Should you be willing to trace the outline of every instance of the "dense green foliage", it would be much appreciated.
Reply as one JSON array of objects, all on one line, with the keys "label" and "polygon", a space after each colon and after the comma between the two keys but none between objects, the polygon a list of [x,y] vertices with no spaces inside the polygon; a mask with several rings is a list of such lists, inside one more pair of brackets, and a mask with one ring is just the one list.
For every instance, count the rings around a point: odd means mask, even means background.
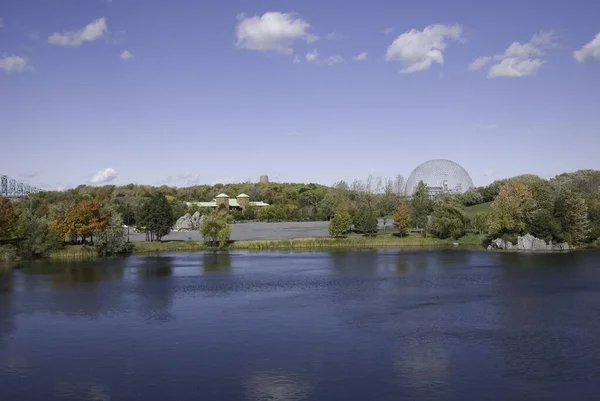
[{"label": "dense green foliage", "polygon": [[335,213],[329,224],[328,229],[330,236],[335,237],[343,236],[347,232],[349,228],[352,223],[352,218],[348,211],[344,208],[340,207]]},{"label": "dense green foliage", "polygon": [[123,218],[116,210],[115,206],[105,206],[102,211],[107,219],[106,227],[96,232],[96,243],[95,243],[97,251],[100,256],[111,256],[128,253],[130,251],[130,247],[126,239],[125,233],[122,226],[123,222]]},{"label": "dense green foliage", "polygon": [[425,234],[425,230],[427,227],[428,221],[428,217],[432,211],[432,203],[429,197],[428,189],[424,182],[420,181],[414,191],[411,201],[411,213],[410,220],[416,228],[424,229],[423,234]]},{"label": "dense green foliage", "polygon": [[136,216],[136,223],[146,228],[147,235],[147,239],[160,241],[162,237],[168,234],[176,221],[176,217],[171,204],[165,195],[160,192],[147,197],[138,209]]},{"label": "dense green foliage", "polygon": [[443,197],[436,200],[433,207],[432,226],[432,232],[439,238],[445,239],[448,238],[458,239],[466,234],[470,221],[464,206],[456,200],[451,197]]},{"label": "dense green foliage", "polygon": [[225,248],[228,244],[230,238],[231,230],[229,223],[229,217],[226,211],[220,210],[215,210],[212,214],[206,215],[200,227],[200,231],[203,236],[205,244],[210,247]]},{"label": "dense green foliage", "polygon": [[61,240],[49,226],[47,219],[34,216],[29,210],[24,210],[21,214],[17,226],[17,235],[25,239],[19,243],[19,252],[22,257],[29,259],[42,258],[47,256],[51,251],[60,248]]}]

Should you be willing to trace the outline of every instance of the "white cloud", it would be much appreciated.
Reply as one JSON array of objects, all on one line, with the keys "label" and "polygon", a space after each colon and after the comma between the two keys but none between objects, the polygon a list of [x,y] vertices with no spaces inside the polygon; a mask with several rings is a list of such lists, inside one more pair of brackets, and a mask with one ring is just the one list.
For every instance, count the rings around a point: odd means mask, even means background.
[{"label": "white cloud", "polygon": [[326,35],[326,39],[329,40],[334,41],[343,39],[342,38],[342,36],[334,32],[331,32]]},{"label": "white cloud", "polygon": [[89,179],[90,183],[95,184],[107,183],[115,179],[118,175],[116,171],[112,168],[108,168],[99,171]]},{"label": "white cloud", "polygon": [[305,58],[307,62],[314,62],[314,63],[318,62],[318,53],[316,50],[312,50],[314,51],[308,52],[305,56]]},{"label": "white cloud", "polygon": [[245,12],[241,12],[236,15],[236,20],[240,21],[246,18],[246,14]]},{"label": "white cloud", "polygon": [[390,35],[394,32],[394,28],[389,27],[387,28],[386,28],[381,32],[386,35]]},{"label": "white cloud", "polygon": [[400,61],[404,67],[400,72],[403,73],[409,73],[427,70],[431,67],[433,63],[444,64],[443,53],[447,46],[447,41],[460,41],[462,33],[462,27],[459,25],[446,25],[436,24],[428,26],[421,31],[413,29],[398,36],[391,45],[387,48],[386,59],[389,61]]},{"label": "white cloud", "polygon": [[577,62],[582,63],[589,59],[593,59],[600,60],[600,33],[598,33],[593,40],[584,45],[580,50],[574,51],[573,56]]},{"label": "white cloud", "polygon": [[134,57],[132,53],[131,54],[128,50],[124,50],[120,55],[120,58],[125,61],[132,59]]},{"label": "white cloud", "polygon": [[[522,77],[535,75],[537,71],[547,62],[540,57],[545,53],[545,50],[556,46],[556,37],[552,31],[543,31],[531,37],[531,40],[523,44],[518,42],[514,42],[507,48],[503,54],[494,55],[493,59],[496,63],[490,67],[487,74],[488,78],[505,77]],[[470,70],[475,71],[481,69],[491,61],[493,57],[487,56],[483,56],[475,60],[469,67]]]},{"label": "white cloud", "polygon": [[10,73],[15,72],[19,73],[34,69],[28,65],[28,59],[24,57],[12,55],[13,56],[2,56],[0,59],[0,69],[4,70],[6,73]]},{"label": "white cloud", "polygon": [[297,64],[301,63],[301,58],[299,56],[295,56],[293,60],[294,65],[295,64]]},{"label": "white cloud", "polygon": [[363,61],[367,60],[368,54],[369,53],[363,52],[358,55],[354,57],[353,56],[353,60],[358,61]]},{"label": "white cloud", "polygon": [[487,177],[487,176],[491,176],[495,174],[495,172],[493,170],[489,169],[484,171],[483,175]]},{"label": "white cloud", "polygon": [[106,23],[106,19],[102,17],[86,25],[82,30],[72,31],[62,33],[54,32],[48,39],[48,43],[55,45],[77,47],[87,41],[94,41],[105,35],[108,31]]},{"label": "white cloud", "polygon": [[325,62],[326,65],[331,66],[338,64],[343,62],[345,60],[339,55],[334,55],[336,56],[331,56],[326,59]]},{"label": "white cloud", "polygon": [[481,56],[483,57],[479,57],[472,62],[469,66],[469,70],[474,71],[475,71],[479,70],[485,66],[491,61],[491,57],[489,56]]},{"label": "white cloud", "polygon": [[310,43],[316,41],[318,37],[308,32],[311,27],[306,21],[294,17],[292,13],[268,12],[259,17],[257,16],[251,17],[246,17],[240,20],[237,26],[237,46],[246,49],[262,51],[272,51],[288,55],[293,53],[292,43],[300,40]]}]

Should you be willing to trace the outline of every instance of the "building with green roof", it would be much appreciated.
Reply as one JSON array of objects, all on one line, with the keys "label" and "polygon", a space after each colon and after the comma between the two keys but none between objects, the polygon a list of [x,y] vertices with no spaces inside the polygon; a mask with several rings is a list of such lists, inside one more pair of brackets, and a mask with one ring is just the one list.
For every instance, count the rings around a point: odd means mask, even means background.
[{"label": "building with green roof", "polygon": [[266,203],[261,201],[251,201],[249,196],[243,193],[233,198],[228,195],[224,193],[220,193],[212,201],[208,202],[186,202],[187,207],[194,206],[202,207],[215,208],[219,207],[222,205],[228,210],[245,210],[250,207],[266,207],[270,205]]}]

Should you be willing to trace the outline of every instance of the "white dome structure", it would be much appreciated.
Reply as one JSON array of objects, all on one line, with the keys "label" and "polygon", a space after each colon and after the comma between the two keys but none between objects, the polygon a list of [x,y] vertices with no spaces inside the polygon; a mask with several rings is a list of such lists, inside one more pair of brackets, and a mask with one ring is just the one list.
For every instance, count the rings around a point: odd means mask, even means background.
[{"label": "white dome structure", "polygon": [[462,193],[473,187],[473,182],[467,171],[460,165],[450,160],[442,159],[433,159],[425,162],[415,168],[406,181],[405,192],[406,196],[412,196],[419,182],[423,181],[428,188],[430,197],[445,193]]}]

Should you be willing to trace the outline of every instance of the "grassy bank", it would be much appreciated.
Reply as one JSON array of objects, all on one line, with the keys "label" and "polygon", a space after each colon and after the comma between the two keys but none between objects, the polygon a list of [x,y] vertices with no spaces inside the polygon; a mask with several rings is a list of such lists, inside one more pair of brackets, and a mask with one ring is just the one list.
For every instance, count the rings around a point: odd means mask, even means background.
[{"label": "grassy bank", "polygon": [[83,260],[94,259],[98,257],[96,249],[92,246],[84,245],[68,245],[60,249],[53,251],[49,254],[48,258],[51,260]]},{"label": "grassy bank", "polygon": [[[401,238],[394,235],[389,231],[380,231],[376,236],[370,237],[351,234],[343,238],[308,238],[281,240],[236,241],[231,243],[228,249],[233,250],[306,250],[347,249],[425,247],[450,247],[455,242],[464,247],[479,247],[483,237],[478,235],[469,235],[457,240],[443,240],[431,237],[423,237],[417,234],[412,234]],[[167,242],[139,242],[133,243],[133,254],[167,253],[176,252],[195,252],[207,250],[206,246],[201,242],[191,241],[169,241]],[[70,245],[49,254],[49,259],[54,261],[83,260],[94,259],[98,257],[95,248],[91,246]]]},{"label": "grassy bank", "polygon": [[[356,235],[350,235],[344,238],[309,238],[282,240],[238,241],[231,243],[229,249],[234,250],[289,250],[300,249],[304,250],[313,249],[360,248],[391,248],[414,247],[444,247],[451,246],[456,241],[462,246],[481,246],[482,237],[477,235],[470,235],[457,240],[443,240],[431,237],[424,237],[414,234],[401,238],[393,235],[389,232],[380,232],[377,236],[367,237]],[[201,251],[207,249],[202,242],[140,242],[134,244],[133,253],[138,254],[168,252]]]}]

